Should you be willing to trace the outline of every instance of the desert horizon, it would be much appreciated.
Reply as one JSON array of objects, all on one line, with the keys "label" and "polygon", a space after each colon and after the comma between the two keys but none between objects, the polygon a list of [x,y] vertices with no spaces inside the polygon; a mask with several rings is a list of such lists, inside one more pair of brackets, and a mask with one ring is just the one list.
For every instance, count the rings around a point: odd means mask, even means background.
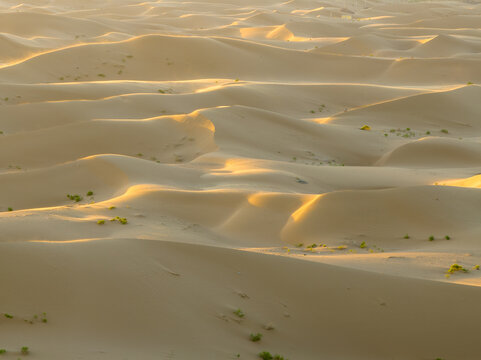
[{"label": "desert horizon", "polygon": [[464,0],[303,0],[147,1],[125,0],[0,0],[0,359],[40,359],[317,360],[480,360],[481,354],[481,2]]}]

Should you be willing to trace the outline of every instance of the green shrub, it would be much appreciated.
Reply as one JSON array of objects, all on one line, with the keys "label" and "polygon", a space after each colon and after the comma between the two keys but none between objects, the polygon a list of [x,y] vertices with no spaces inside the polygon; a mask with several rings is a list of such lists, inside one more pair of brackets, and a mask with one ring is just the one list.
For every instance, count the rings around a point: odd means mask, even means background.
[{"label": "green shrub", "polygon": [[258,354],[259,358],[261,358],[263,360],[273,360],[273,356],[268,352],[266,351],[264,351]]},{"label": "green shrub", "polygon": [[236,316],[240,318],[244,318],[245,316],[244,312],[239,308],[236,310],[232,312],[236,315]]},{"label": "green shrub", "polygon": [[455,263],[451,265],[447,272],[447,273],[452,274],[456,272],[461,271],[466,273],[470,271],[468,270],[462,266],[458,264]]},{"label": "green shrub", "polygon": [[25,346],[24,345],[21,349],[21,353],[24,355],[25,355],[29,354],[30,350],[29,352],[29,347]]},{"label": "green shrub", "polygon": [[127,224],[128,222],[126,218],[122,218],[118,216],[109,220],[112,221],[117,221],[123,225]]},{"label": "green shrub", "polygon": [[72,195],[68,194],[67,193],[67,197],[71,200],[77,202],[79,202],[83,200],[83,197],[77,194]]},{"label": "green shrub", "polygon": [[251,333],[250,336],[250,340],[253,342],[257,342],[261,340],[263,335],[260,333],[255,334]]}]

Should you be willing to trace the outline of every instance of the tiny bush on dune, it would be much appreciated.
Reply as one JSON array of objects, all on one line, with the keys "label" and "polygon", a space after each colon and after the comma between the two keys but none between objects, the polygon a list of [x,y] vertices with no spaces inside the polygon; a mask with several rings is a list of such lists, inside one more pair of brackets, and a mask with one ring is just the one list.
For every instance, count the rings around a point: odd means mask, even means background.
[{"label": "tiny bush on dune", "polygon": [[74,195],[68,194],[67,193],[67,197],[71,200],[77,202],[79,202],[83,200],[83,197],[77,194],[72,194]]},{"label": "tiny bush on dune", "polygon": [[468,270],[462,266],[458,264],[455,263],[451,265],[447,272],[449,274],[455,274],[453,273],[460,271],[466,273],[470,271]]},{"label": "tiny bush on dune", "polygon": [[245,317],[245,313],[239,308],[236,310],[232,312],[236,315],[236,316],[240,318],[244,318]]},{"label": "tiny bush on dune", "polygon": [[250,340],[253,342],[257,342],[261,340],[263,335],[260,333],[255,334],[251,333],[250,336]]}]

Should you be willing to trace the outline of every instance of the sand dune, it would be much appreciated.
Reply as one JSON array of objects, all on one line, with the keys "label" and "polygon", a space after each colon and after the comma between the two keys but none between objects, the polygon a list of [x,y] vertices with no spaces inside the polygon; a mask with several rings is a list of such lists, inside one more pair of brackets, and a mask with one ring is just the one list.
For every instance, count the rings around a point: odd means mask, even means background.
[{"label": "sand dune", "polygon": [[174,2],[121,0],[110,1],[0,0],[0,270],[0,346],[6,359],[261,359],[259,352],[268,351],[275,360],[387,360],[479,360],[481,281],[481,206],[481,86],[481,5],[475,1],[295,0]]}]

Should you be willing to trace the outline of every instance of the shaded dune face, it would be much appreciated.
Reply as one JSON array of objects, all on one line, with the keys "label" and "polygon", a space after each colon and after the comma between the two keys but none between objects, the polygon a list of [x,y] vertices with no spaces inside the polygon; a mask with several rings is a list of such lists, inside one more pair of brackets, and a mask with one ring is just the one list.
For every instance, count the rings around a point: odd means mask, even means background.
[{"label": "shaded dune face", "polygon": [[481,281],[481,32],[481,5],[473,1],[303,0],[279,1],[116,1],[0,0],[0,299],[0,348],[5,356],[38,359],[257,359],[262,351],[270,352],[271,360],[292,359],[371,360],[442,359],[479,360]]}]

